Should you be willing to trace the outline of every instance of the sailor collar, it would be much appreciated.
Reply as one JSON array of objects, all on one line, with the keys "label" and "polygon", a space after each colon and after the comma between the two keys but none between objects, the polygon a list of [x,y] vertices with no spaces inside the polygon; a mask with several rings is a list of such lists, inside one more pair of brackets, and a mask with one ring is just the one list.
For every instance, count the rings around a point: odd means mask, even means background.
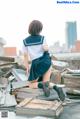
[{"label": "sailor collar", "polygon": [[27,46],[38,45],[43,44],[44,36],[43,36],[37,35],[39,36],[30,36],[24,39],[23,42],[25,46]]}]

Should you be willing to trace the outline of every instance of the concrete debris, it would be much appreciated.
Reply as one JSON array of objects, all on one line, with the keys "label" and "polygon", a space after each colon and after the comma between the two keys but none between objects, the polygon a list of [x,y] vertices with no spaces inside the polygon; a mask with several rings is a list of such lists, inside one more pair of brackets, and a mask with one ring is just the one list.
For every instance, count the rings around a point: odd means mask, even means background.
[{"label": "concrete debris", "polygon": [[[40,116],[55,116],[53,115],[59,116],[63,109],[64,104],[59,100],[58,96],[55,91],[52,90],[51,93],[51,97],[47,98],[42,94],[44,94],[41,89],[31,89],[29,88],[28,75],[26,75],[26,71],[24,66],[20,66],[19,64],[14,61],[14,58],[2,57],[0,57],[0,62],[1,60],[0,67],[0,108],[8,107],[12,107],[12,106],[16,107],[16,113],[22,114],[30,114],[28,113],[38,116],[40,113]],[[60,71],[61,77],[59,75],[59,78],[61,78],[61,83],[63,79],[63,83],[66,87],[66,93],[67,97],[69,100],[65,100],[66,104],[77,103],[75,102],[80,102],[79,98],[80,96],[80,81],[79,79],[80,73],[75,74],[75,71],[71,70],[68,71],[74,71],[71,73],[67,73],[64,69],[68,67],[68,63],[67,62],[53,61],[53,68],[56,67],[56,69],[60,69],[57,71]],[[25,106],[25,108],[21,107],[18,106],[23,103],[26,98],[26,101],[29,97],[30,98],[34,101]],[[43,104],[44,101],[49,101],[50,106],[50,108],[46,102]],[[54,74],[52,78],[51,77],[51,82],[54,82]],[[58,106],[54,106],[53,105],[52,103],[56,104],[60,104]],[[66,80],[65,81],[66,76],[71,76],[66,78],[68,79]],[[76,87],[79,86],[77,90],[75,87],[76,84]],[[68,85],[69,87],[69,89],[67,89]],[[54,112],[53,109],[54,107],[55,107]],[[75,100],[72,99],[77,99],[77,101]],[[43,109],[46,107],[46,110]],[[38,110],[38,113],[35,112]],[[56,103],[54,103],[55,101],[56,99]],[[63,73],[61,72],[64,71]],[[77,76],[78,78],[75,77]],[[74,83],[75,85],[72,84]],[[31,110],[32,112],[29,111]],[[69,83],[68,81],[69,79]],[[40,101],[40,105],[39,103]],[[37,107],[39,108],[36,108]]]},{"label": "concrete debris", "polygon": [[55,60],[52,60],[52,66],[56,68],[54,69],[62,70],[70,66],[69,65],[67,62]]},{"label": "concrete debris", "polygon": [[15,60],[15,58],[10,57],[6,57],[0,56],[0,61],[9,62],[14,62]]},{"label": "concrete debris", "polygon": [[11,95],[7,92],[5,92],[5,89],[4,91],[0,91],[0,108],[3,107],[10,107],[18,105],[17,104],[16,100],[14,96],[15,95]]}]

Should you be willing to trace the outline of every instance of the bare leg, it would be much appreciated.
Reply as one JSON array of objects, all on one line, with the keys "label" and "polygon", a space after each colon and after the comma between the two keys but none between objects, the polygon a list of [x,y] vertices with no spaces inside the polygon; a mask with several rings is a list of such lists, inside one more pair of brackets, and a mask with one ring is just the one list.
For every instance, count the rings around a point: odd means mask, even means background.
[{"label": "bare leg", "polygon": [[50,93],[50,91],[48,87],[46,85],[47,82],[37,82],[37,80],[30,82],[29,85],[30,88],[35,88],[33,89],[39,88],[43,89],[44,95],[47,97],[49,97]]},{"label": "bare leg", "polygon": [[58,84],[62,83],[61,82],[61,74],[58,70],[52,69],[51,78],[51,82]]},{"label": "bare leg", "polygon": [[43,82],[45,82],[50,81],[50,77],[52,70],[51,72],[51,67],[50,67],[47,72],[43,75]]},{"label": "bare leg", "polygon": [[37,87],[38,89],[38,84],[37,80],[33,80],[35,81],[30,81],[29,83],[29,87],[32,88],[36,89]]},{"label": "bare leg", "polygon": [[50,93],[50,89],[48,84],[48,87],[46,83],[48,83],[50,79],[51,71],[51,66],[48,71],[44,74],[43,79],[43,81],[38,83],[38,80],[31,81],[29,84],[30,89],[31,88],[36,88],[34,89],[38,88],[42,88],[45,96],[48,97],[49,97]]},{"label": "bare leg", "polygon": [[51,67],[50,67],[48,71],[44,74],[43,78],[43,82],[50,82],[49,84],[50,88],[54,88],[52,87],[56,85],[59,87],[65,87],[63,85],[59,85],[58,83],[58,85],[52,82],[51,83],[50,81],[50,77],[52,72]]},{"label": "bare leg", "polygon": [[[51,66],[48,71],[44,74],[43,78],[43,82],[51,81],[50,80],[51,70]],[[32,88],[38,88],[38,79],[37,79],[33,81],[30,81],[29,83],[29,87]]]}]

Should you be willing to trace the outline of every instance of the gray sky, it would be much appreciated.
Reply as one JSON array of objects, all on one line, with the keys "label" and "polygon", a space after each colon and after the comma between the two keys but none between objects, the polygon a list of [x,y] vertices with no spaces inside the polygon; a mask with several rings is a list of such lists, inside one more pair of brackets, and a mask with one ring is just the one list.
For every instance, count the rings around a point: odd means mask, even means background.
[{"label": "gray sky", "polygon": [[0,37],[2,37],[7,41],[7,45],[10,46],[15,46],[20,47],[23,39],[28,35],[27,31],[29,23],[33,20],[36,19],[42,21],[44,28],[42,34],[44,34],[46,37],[48,44],[51,45],[55,42],[58,41],[60,41],[61,44],[65,42],[65,22],[68,21],[77,21],[78,28],[77,26],[78,34],[78,38],[80,41],[80,8],[80,4],[58,4],[57,5],[56,0],[0,0]]}]

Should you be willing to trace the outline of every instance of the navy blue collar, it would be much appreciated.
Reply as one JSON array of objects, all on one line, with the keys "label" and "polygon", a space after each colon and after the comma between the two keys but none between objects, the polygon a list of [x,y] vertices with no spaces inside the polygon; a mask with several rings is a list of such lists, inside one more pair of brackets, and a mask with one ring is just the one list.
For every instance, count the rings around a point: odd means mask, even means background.
[{"label": "navy blue collar", "polygon": [[23,42],[25,46],[27,46],[38,45],[43,44],[44,36],[38,35],[34,36],[30,36],[24,39]]}]

